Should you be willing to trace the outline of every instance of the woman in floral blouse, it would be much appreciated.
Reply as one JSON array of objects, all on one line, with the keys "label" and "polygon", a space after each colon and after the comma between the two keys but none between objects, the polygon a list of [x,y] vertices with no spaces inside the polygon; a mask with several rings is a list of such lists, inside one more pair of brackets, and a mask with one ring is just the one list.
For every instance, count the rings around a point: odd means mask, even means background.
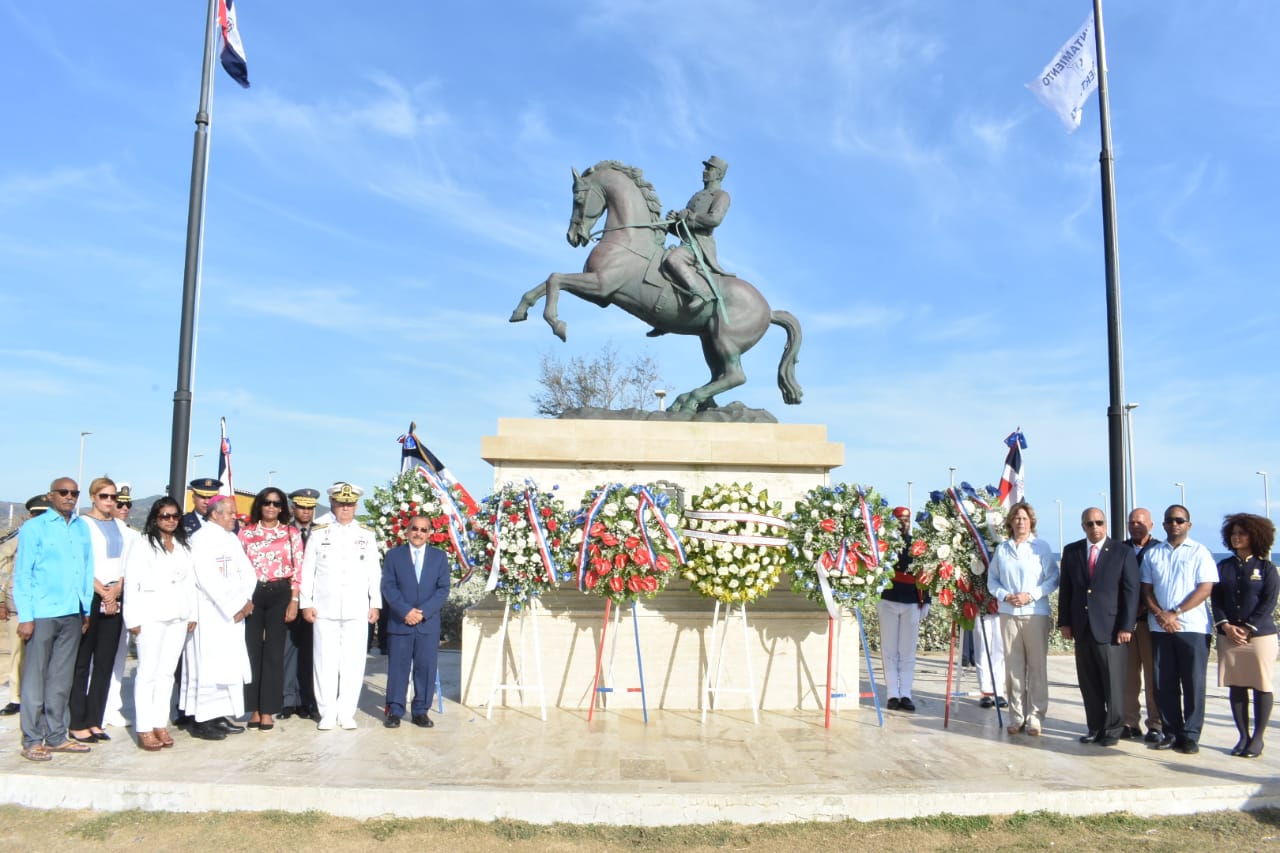
[{"label": "woman in floral blouse", "polygon": [[252,613],[245,619],[246,643],[252,671],[252,681],[245,685],[245,708],[252,713],[247,726],[265,731],[274,728],[274,715],[280,713],[283,703],[284,648],[287,623],[298,617],[298,594],[304,547],[300,532],[291,525],[287,499],[282,491],[269,486],[256,495],[250,514],[250,523],[242,527],[238,535],[257,576]]}]

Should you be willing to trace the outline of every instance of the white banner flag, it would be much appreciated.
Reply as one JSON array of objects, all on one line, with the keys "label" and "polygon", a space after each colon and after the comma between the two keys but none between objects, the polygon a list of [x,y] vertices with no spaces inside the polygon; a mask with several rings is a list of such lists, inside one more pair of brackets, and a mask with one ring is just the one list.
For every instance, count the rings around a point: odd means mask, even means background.
[{"label": "white banner flag", "polygon": [[1092,12],[1080,29],[1061,49],[1043,71],[1039,78],[1026,85],[1042,103],[1060,117],[1066,126],[1068,134],[1080,127],[1083,105],[1098,85],[1098,71],[1093,17]]}]

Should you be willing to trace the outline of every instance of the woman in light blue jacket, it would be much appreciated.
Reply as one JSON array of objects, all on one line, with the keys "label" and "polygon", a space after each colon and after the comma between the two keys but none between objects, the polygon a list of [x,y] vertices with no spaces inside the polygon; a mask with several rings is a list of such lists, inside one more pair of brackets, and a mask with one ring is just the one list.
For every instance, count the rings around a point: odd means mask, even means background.
[{"label": "woman in light blue jacket", "polygon": [[1012,506],[1005,520],[1005,529],[1010,537],[997,547],[988,578],[989,592],[999,601],[999,622],[1005,654],[1007,696],[1010,704],[1009,734],[1024,731],[1029,735],[1040,736],[1048,702],[1047,658],[1049,637],[1052,624],[1050,596],[1059,586],[1059,568],[1048,543],[1036,537],[1036,514],[1031,505],[1022,500]]}]

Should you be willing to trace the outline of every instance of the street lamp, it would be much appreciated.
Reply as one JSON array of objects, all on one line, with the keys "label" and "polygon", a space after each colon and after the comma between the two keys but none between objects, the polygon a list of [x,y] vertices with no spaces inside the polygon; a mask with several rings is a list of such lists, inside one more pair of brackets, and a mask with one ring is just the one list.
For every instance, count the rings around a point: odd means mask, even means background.
[{"label": "street lamp", "polygon": [[1103,506],[1104,514],[1107,518],[1110,518],[1109,495],[1104,491],[1100,491],[1099,494],[1103,499],[1104,507]]},{"label": "street lamp", "polygon": [[665,411],[665,398],[668,392],[664,389],[655,389],[654,394],[658,400],[658,411]]},{"label": "street lamp", "polygon": [[1186,492],[1185,483],[1181,482],[1175,482],[1174,485],[1180,489],[1180,506],[1186,508]]},{"label": "street lamp", "polygon": [[1135,467],[1134,459],[1132,423],[1132,411],[1139,407],[1140,403],[1125,403],[1124,408],[1126,441],[1127,445],[1128,491],[1129,506],[1126,508],[1130,510],[1137,507]]},{"label": "street lamp", "polygon": [[949,466],[950,478],[950,487],[954,489],[955,483],[955,474],[956,470],[957,470],[955,466]]},{"label": "street lamp", "polygon": [[[1270,519],[1269,486],[1268,472],[1261,470],[1255,472],[1262,477],[1264,486],[1264,512],[1266,518]],[[1268,558],[1270,559],[1271,554],[1269,551]]]},{"label": "street lamp", "polygon": [[85,446],[85,438],[93,433],[87,431],[80,431],[79,456],[79,464],[77,480],[77,488],[82,488]]},{"label": "street lamp", "polygon": [[268,471],[268,486],[273,486],[273,475],[279,471],[273,469]]},{"label": "street lamp", "polygon": [[913,481],[907,481],[908,492],[907,509],[913,511],[913,506],[912,491]]},{"label": "street lamp", "polygon": [[1059,541],[1059,554],[1060,556],[1064,546],[1063,519],[1063,503],[1062,499],[1055,499],[1057,504]]}]

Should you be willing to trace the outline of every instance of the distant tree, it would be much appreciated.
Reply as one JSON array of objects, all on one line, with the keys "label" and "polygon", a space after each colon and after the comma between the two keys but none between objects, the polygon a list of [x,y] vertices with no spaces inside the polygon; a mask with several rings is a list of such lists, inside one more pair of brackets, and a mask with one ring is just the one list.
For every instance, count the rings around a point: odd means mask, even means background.
[{"label": "distant tree", "polygon": [[648,355],[639,355],[625,363],[612,344],[607,344],[600,351],[589,357],[576,356],[565,363],[545,352],[541,359],[539,380],[542,390],[531,396],[539,415],[556,418],[569,408],[594,407],[608,409],[647,408],[654,403],[653,391],[662,386],[657,363]]}]

